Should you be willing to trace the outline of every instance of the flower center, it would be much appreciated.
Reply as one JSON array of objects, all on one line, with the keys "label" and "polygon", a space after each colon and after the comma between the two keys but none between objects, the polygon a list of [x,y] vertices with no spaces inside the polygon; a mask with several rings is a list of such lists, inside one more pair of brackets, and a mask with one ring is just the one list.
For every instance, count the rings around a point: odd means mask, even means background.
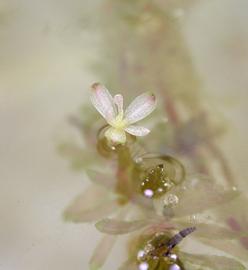
[{"label": "flower center", "polygon": [[112,126],[117,129],[124,129],[127,125],[126,121],[125,120],[124,118],[123,120],[123,114],[121,111],[111,123],[111,127]]}]

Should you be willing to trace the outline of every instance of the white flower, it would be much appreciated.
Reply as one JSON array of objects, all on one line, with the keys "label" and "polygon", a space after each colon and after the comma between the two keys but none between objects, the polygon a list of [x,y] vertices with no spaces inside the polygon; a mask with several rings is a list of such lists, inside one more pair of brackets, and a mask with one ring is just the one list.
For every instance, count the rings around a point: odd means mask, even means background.
[{"label": "white flower", "polygon": [[156,107],[156,102],[155,95],[149,92],[143,94],[135,98],[125,111],[123,109],[123,96],[119,94],[112,97],[108,90],[102,85],[98,83],[94,83],[92,86],[91,102],[97,110],[106,120],[110,127],[106,130],[105,135],[108,140],[116,144],[124,144],[126,141],[126,132],[135,136],[144,136],[148,134],[150,130],[144,127],[133,125],[135,123],[149,115]]}]

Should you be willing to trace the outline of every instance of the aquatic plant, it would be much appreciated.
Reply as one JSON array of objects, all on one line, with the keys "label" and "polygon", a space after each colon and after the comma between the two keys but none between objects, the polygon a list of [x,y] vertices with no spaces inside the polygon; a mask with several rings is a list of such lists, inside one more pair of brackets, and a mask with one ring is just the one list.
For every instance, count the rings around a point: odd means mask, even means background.
[{"label": "aquatic plant", "polygon": [[[118,235],[130,235],[127,260],[120,269],[137,269],[142,270],[163,269],[210,270],[216,269],[234,270],[245,269],[238,259],[247,262],[246,235],[247,229],[243,218],[235,215],[239,210],[228,205],[239,204],[240,192],[230,167],[218,144],[220,136],[224,133],[226,127],[221,118],[214,108],[208,106],[208,98],[201,88],[201,82],[192,62],[191,57],[181,30],[184,16],[194,1],[159,1],[137,0],[135,1],[109,0],[97,4],[92,11],[93,16],[92,29],[99,34],[99,56],[92,66],[94,72],[112,89],[124,89],[125,99],[141,95],[138,89],[153,90],[159,105],[149,118],[154,117],[147,126],[152,126],[152,132],[145,138],[135,138],[140,133],[124,132],[126,125],[123,121],[122,97],[118,93],[113,99],[106,90],[108,106],[99,108],[98,98],[93,98],[94,105],[107,121],[107,126],[99,118],[89,104],[85,104],[78,116],[70,118],[71,123],[78,128],[86,143],[84,147],[68,142],[59,148],[63,154],[70,158],[72,165],[78,169],[84,169],[92,182],[91,186],[74,200],[64,213],[65,219],[75,222],[84,222],[95,221],[97,229],[105,234],[98,245],[90,261],[90,268],[95,269],[101,268],[114,245]],[[172,239],[186,229],[193,227],[197,229],[170,250],[171,254],[164,255],[162,247],[166,249]],[[236,258],[229,258],[224,256],[208,255],[211,247],[215,247]],[[155,256],[142,256],[151,246],[156,252]],[[198,245],[200,241],[208,246],[199,253]],[[100,84],[94,84],[94,91],[104,88]],[[149,132],[142,129],[142,135]],[[184,246],[185,241],[189,246]]]},{"label": "aquatic plant", "polygon": [[[205,242],[218,239],[224,241],[231,239],[236,240],[241,237],[239,232],[231,232],[221,222],[217,215],[205,218],[196,217],[210,210],[230,202],[241,194],[234,188],[227,188],[201,175],[186,176],[185,169],[181,162],[170,156],[146,152],[145,148],[140,146],[135,135],[128,135],[124,141],[116,140],[112,137],[106,136],[106,126],[102,126],[98,132],[96,144],[98,154],[106,160],[111,171],[107,173],[100,169],[85,169],[89,177],[95,184],[85,191],[66,209],[64,215],[67,220],[75,222],[86,222],[97,221],[96,225],[97,229],[106,234],[97,247],[91,259],[90,264],[92,269],[98,269],[102,267],[116,240],[117,235],[136,232],[136,251],[132,249],[129,253],[129,258],[120,269],[138,269],[143,270],[168,269],[196,269],[201,266],[207,269],[215,269],[215,267],[222,267],[222,269],[231,269],[230,265],[236,269],[245,269],[237,260],[216,256],[214,260],[203,254],[199,255],[180,251],[177,241],[169,250],[171,252],[157,251],[163,248],[168,248],[169,242],[177,236],[184,233],[187,228],[194,228],[195,232],[190,237],[199,241]],[[101,111],[106,117],[109,106],[105,106],[103,100],[106,101],[106,97],[99,95],[98,100],[107,111]],[[147,245],[152,247],[154,254],[147,253],[142,259],[137,259],[137,255],[148,250]],[[109,95],[108,102],[113,100],[105,88],[104,93]],[[93,104],[97,104],[94,99]]]}]

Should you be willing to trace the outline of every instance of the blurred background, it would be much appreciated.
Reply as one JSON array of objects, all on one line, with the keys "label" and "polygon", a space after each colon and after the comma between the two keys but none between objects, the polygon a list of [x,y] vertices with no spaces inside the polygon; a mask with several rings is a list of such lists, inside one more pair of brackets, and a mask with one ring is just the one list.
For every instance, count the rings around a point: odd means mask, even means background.
[{"label": "blurred background", "polygon": [[[82,173],[76,173],[70,170],[68,163],[60,157],[56,150],[56,146],[60,140],[67,137],[70,130],[67,124],[67,116],[77,111],[82,103],[88,103],[89,88],[92,83],[98,81],[108,85],[103,76],[94,71],[93,65],[108,66],[112,60],[102,54],[101,45],[104,38],[104,32],[96,26],[99,17],[105,18],[99,7],[105,1],[75,0],[70,1],[62,0],[9,0],[0,2],[0,117],[1,121],[0,160],[0,174],[1,178],[0,199],[1,222],[0,229],[0,269],[6,270],[73,269],[88,269],[88,260],[100,235],[92,225],[74,225],[63,221],[62,212],[71,200],[87,184],[87,180]],[[177,7],[174,14],[180,26],[185,43],[188,47],[190,57],[201,81],[202,98],[207,100],[217,113],[221,114],[228,124],[228,129],[221,142],[220,146],[225,153],[242,190],[247,190],[247,167],[248,149],[246,140],[247,136],[248,58],[248,2],[244,0],[223,0],[217,1],[201,0],[190,2],[185,9]],[[106,269],[110,269],[114,259],[118,261],[121,256],[120,251],[114,251],[115,255],[106,263]],[[120,91],[125,95],[125,88],[121,85],[113,91]],[[108,44],[110,51],[115,42]]]}]

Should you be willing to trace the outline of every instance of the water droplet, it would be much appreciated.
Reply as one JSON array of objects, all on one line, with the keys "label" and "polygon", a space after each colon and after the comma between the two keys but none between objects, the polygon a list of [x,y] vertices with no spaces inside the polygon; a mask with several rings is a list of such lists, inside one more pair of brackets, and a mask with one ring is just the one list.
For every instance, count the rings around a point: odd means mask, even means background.
[{"label": "water droplet", "polygon": [[149,198],[153,197],[154,192],[150,189],[146,189],[145,191],[144,189],[144,195]]},{"label": "water droplet", "polygon": [[195,215],[193,215],[189,217],[189,222],[193,224],[196,224],[197,222],[197,216]]},{"label": "water droplet", "polygon": [[138,254],[137,255],[137,260],[139,260],[139,261],[143,259],[144,259],[145,255],[146,254],[144,250],[139,250]]},{"label": "water droplet", "polygon": [[169,194],[164,200],[164,205],[166,206],[173,207],[177,205],[179,201],[179,198],[174,194]]},{"label": "water droplet", "polygon": [[179,265],[175,264],[174,264],[170,266],[169,270],[181,270],[181,267]]},{"label": "water droplet", "polygon": [[154,246],[151,244],[147,244],[144,249],[144,251],[146,254],[150,253],[153,249],[154,251]]},{"label": "water droplet", "polygon": [[135,157],[135,162],[139,164],[143,162],[143,159],[141,157],[137,157],[136,159]]},{"label": "water droplet", "polygon": [[141,262],[143,263],[139,264],[139,270],[148,270],[149,268],[149,266],[147,262]]},{"label": "water droplet", "polygon": [[177,255],[175,254],[169,254],[168,256],[171,260],[176,261],[177,259]]}]

